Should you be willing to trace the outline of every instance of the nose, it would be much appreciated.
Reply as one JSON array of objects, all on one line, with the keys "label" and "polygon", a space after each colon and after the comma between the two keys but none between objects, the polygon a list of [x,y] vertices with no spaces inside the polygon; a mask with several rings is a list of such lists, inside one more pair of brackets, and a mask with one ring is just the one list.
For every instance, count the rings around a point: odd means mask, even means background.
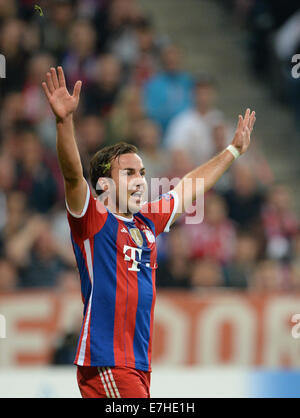
[{"label": "nose", "polygon": [[132,180],[129,185],[129,189],[142,189],[144,190],[146,183],[145,177],[140,174],[137,174]]},{"label": "nose", "polygon": [[145,177],[140,173],[138,173],[135,178],[138,183],[143,184],[145,183]]}]

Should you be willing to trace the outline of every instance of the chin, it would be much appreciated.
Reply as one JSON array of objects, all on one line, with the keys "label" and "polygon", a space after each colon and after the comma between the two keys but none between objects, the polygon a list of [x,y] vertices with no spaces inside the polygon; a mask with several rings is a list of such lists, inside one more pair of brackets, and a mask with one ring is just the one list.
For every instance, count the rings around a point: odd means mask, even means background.
[{"label": "chin", "polygon": [[141,210],[142,206],[142,202],[140,203],[132,202],[128,202],[128,210],[131,214],[135,214],[139,212]]}]

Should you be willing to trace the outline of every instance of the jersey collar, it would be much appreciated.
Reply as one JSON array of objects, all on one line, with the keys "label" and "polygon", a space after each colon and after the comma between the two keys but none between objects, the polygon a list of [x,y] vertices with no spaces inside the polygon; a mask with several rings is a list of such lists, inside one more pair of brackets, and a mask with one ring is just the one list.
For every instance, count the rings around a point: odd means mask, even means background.
[{"label": "jersey collar", "polygon": [[116,214],[112,213],[116,218],[124,222],[133,222],[133,218],[134,220],[133,215],[131,218],[127,218]]}]

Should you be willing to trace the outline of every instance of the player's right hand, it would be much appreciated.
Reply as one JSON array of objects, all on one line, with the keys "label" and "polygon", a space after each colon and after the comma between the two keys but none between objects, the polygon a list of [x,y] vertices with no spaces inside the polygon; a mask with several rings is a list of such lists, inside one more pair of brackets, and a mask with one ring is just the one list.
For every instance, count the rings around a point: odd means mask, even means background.
[{"label": "player's right hand", "polygon": [[81,81],[77,81],[74,87],[73,93],[71,96],[67,89],[64,74],[62,67],[58,67],[56,72],[56,69],[52,67],[46,75],[46,82],[42,82],[42,86],[46,95],[52,110],[58,121],[59,120],[63,120],[73,113],[74,113],[78,106],[80,94],[82,83]]}]

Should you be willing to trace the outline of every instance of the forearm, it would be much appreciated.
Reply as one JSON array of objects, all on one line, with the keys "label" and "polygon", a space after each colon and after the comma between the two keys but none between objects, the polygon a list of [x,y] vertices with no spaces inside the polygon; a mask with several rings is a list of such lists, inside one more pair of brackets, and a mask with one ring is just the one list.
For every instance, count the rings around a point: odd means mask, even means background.
[{"label": "forearm", "polygon": [[76,142],[72,115],[71,115],[64,119],[57,119],[56,125],[57,129],[57,143],[56,141],[57,153],[59,162],[63,176],[66,182],[74,183],[83,177],[83,171],[79,152],[78,147]]},{"label": "forearm", "polygon": [[214,186],[215,184],[228,168],[233,164],[234,158],[231,152],[226,149],[202,165],[198,167],[186,175],[183,179],[191,179],[193,201],[197,197],[196,182],[197,179],[203,179],[204,183],[204,192],[206,192]]},{"label": "forearm", "polygon": [[[206,192],[213,187],[218,180],[231,165],[234,161],[234,157],[231,152],[226,149],[202,165],[185,175],[175,188],[181,203],[180,207],[181,209],[178,214],[178,217],[181,211],[186,211],[193,201],[197,199],[198,195]],[[198,179],[203,179],[203,187],[199,187]]]}]

